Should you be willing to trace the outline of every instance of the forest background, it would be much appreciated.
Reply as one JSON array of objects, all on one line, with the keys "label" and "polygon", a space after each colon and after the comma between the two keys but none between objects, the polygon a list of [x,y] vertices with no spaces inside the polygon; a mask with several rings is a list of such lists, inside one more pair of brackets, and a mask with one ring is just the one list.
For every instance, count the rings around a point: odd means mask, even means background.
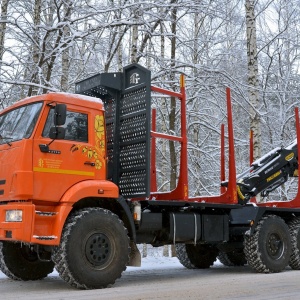
[{"label": "forest background", "polygon": [[[289,144],[296,138],[294,108],[299,104],[300,80],[299,72],[300,0],[146,0],[1,0],[0,35],[0,108],[4,107],[22,98],[51,91],[74,92],[74,83],[97,73],[122,71],[123,66],[136,62],[151,70],[152,84],[168,89],[179,91],[179,75],[183,73],[186,79],[189,149],[189,194],[194,196],[220,193],[220,128],[222,123],[226,123],[225,87],[231,87],[234,122],[237,170],[238,174],[249,166],[249,129],[254,130],[256,158],[276,147]],[[163,191],[175,188],[178,172],[179,144],[159,139],[157,145],[158,168],[158,190]],[[154,95],[153,102],[157,109],[157,130],[171,134],[179,132],[179,105],[174,98],[162,98]],[[291,198],[295,191],[293,182],[289,181],[269,197],[283,200]]]}]

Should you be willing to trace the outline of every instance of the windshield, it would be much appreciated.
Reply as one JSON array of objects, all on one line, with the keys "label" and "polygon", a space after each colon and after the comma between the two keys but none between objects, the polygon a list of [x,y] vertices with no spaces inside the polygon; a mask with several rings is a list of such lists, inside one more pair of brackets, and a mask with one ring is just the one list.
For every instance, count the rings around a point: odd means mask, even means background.
[{"label": "windshield", "polygon": [[0,144],[8,143],[30,137],[35,126],[40,113],[42,107],[42,103],[40,102],[20,107],[5,113],[0,116]]}]

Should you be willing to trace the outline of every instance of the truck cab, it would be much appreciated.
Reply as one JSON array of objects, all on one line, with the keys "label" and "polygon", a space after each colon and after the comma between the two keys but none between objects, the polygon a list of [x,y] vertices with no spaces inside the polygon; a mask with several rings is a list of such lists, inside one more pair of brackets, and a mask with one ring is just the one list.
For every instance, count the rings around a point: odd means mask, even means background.
[{"label": "truck cab", "polygon": [[[103,103],[100,99],[63,93],[50,93],[45,95],[31,97],[18,102],[1,112],[0,119],[0,225],[0,239],[4,240],[58,244],[61,228],[54,219],[60,219],[64,220],[75,202],[84,196],[118,197],[118,188],[113,183],[106,181],[107,168],[106,159],[106,144]],[[27,226],[23,225],[25,220]]]}]

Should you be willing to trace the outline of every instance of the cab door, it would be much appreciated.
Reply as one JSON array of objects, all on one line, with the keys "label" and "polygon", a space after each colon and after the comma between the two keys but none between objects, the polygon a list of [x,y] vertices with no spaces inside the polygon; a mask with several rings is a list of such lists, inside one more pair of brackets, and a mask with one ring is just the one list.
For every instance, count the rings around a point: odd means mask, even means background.
[{"label": "cab door", "polygon": [[[93,114],[80,109],[77,106],[67,105],[66,121],[63,126],[65,129],[65,137],[62,139],[57,139],[51,140],[49,136],[51,127],[54,128],[54,106],[46,106],[42,119],[34,140],[33,155],[34,199],[49,201],[59,201],[65,192],[71,187],[77,183],[82,181],[96,178],[100,179],[104,176],[104,158],[100,148],[95,143],[95,130],[93,130],[94,125]],[[44,151],[46,144],[48,149]]]}]

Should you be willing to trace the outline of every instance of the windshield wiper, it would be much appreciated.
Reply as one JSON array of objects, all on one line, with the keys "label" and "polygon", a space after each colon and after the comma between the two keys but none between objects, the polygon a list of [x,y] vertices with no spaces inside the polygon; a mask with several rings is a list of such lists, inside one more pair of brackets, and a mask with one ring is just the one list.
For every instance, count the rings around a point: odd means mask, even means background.
[{"label": "windshield wiper", "polygon": [[[11,139],[11,140],[14,138],[8,137],[3,137],[0,133],[0,139],[3,140]],[[13,146],[12,145],[9,141],[5,141],[5,144],[6,142],[9,146]]]}]

